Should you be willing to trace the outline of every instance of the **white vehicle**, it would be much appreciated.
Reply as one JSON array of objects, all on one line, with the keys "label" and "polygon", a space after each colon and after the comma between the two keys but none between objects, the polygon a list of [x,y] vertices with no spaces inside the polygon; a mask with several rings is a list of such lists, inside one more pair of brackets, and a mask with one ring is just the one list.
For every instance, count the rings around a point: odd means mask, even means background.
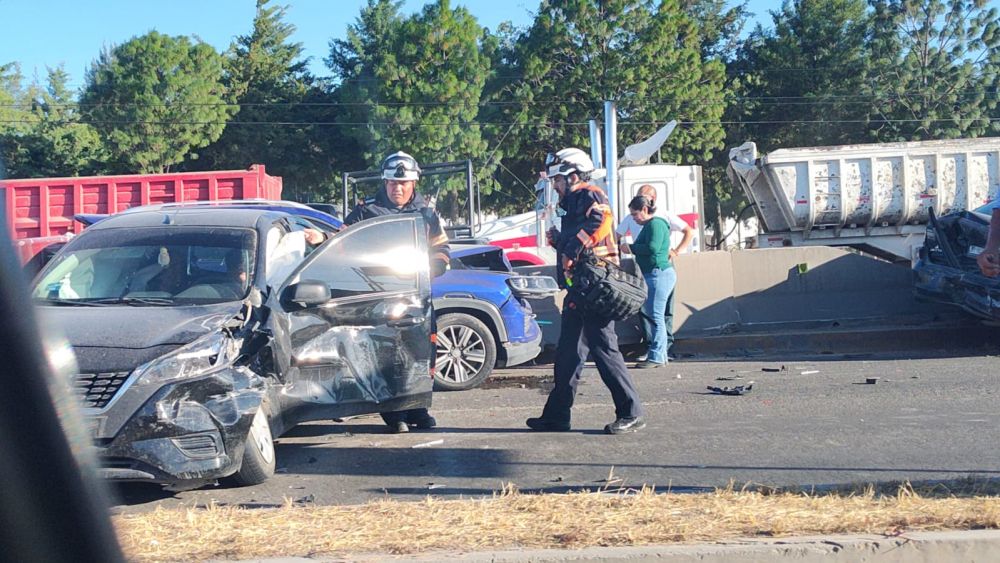
[{"label": "white vehicle", "polygon": [[[700,166],[682,166],[670,164],[648,164],[649,159],[662,145],[676,124],[672,122],[645,141],[627,148],[623,157],[618,158],[614,137],[615,124],[611,121],[605,128],[615,163],[610,173],[617,180],[609,187],[607,180],[609,170],[600,168],[595,172],[593,182],[607,191],[617,222],[629,214],[628,204],[643,184],[651,184],[657,191],[657,214],[664,214],[668,211],[675,213],[695,229],[695,236],[690,247],[691,251],[703,250],[704,225],[702,174]],[[549,182],[542,180],[536,187],[536,210],[481,223],[472,234],[476,240],[504,248],[511,266],[550,265],[555,263],[555,251],[546,245],[545,234],[549,227],[559,225],[557,204],[558,198]],[[599,134],[596,123],[591,123],[592,158],[597,166],[601,166]],[[679,244],[681,233],[672,233],[673,245]]]},{"label": "white vehicle", "polygon": [[1000,191],[1000,137],[950,140],[781,149],[760,157],[754,142],[748,142],[731,150],[727,174],[734,185],[742,188],[756,209],[762,231],[757,240],[759,247],[814,245],[854,247],[893,261],[912,261],[923,242],[930,209],[938,216],[957,211],[973,210],[995,199]]}]

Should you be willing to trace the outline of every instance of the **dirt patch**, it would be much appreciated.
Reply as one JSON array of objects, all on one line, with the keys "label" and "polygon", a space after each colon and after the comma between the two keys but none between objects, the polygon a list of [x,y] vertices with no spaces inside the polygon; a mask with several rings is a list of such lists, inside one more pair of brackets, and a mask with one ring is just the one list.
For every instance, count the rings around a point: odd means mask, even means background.
[{"label": "dirt patch", "polygon": [[476,388],[482,390],[505,389],[536,389],[548,392],[553,388],[553,376],[524,375],[526,376],[515,376],[493,377],[489,378]]},{"label": "dirt patch", "polygon": [[821,492],[733,489],[697,494],[656,493],[648,489],[587,492],[561,495],[531,495],[519,493],[511,486],[487,499],[444,501],[430,497],[420,502],[379,501],[359,506],[333,507],[298,506],[290,500],[282,508],[256,509],[209,507],[203,509],[159,510],[146,514],[114,517],[114,523],[129,560],[141,561],[269,558],[283,556],[345,556],[376,553],[407,554],[448,550],[468,551],[525,548],[572,548],[704,542],[744,537],[868,533],[904,536],[908,531],[1000,529],[1000,485],[990,480],[971,479],[918,486],[903,484],[845,488]]}]

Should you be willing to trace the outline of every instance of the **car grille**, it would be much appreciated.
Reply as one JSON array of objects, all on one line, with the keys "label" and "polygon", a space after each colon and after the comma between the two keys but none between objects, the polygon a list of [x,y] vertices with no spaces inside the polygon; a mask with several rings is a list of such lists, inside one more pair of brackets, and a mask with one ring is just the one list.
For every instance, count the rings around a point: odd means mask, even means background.
[{"label": "car grille", "polygon": [[121,388],[129,376],[130,372],[112,372],[110,373],[92,373],[76,374],[75,379],[75,389],[85,408],[104,408]]}]

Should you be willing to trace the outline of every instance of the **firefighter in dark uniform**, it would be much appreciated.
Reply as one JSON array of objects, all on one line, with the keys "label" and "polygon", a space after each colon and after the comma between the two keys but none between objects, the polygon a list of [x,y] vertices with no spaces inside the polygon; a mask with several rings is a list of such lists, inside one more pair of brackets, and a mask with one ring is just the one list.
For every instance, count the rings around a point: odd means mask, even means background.
[{"label": "firefighter in dark uniform", "polygon": [[[350,225],[366,219],[387,215],[407,213],[418,213],[422,215],[428,230],[428,245],[430,249],[430,264],[432,277],[440,276],[447,271],[450,261],[450,250],[447,236],[443,230],[440,218],[415,189],[421,171],[417,162],[412,156],[400,151],[387,157],[382,164],[382,177],[385,182],[384,189],[380,189],[375,196],[358,205],[345,219],[345,224]],[[416,428],[425,429],[434,427],[436,422],[426,409],[412,409],[412,410],[383,413],[382,418],[393,432],[407,432],[411,426]],[[432,323],[432,332],[436,334],[436,323]]]},{"label": "firefighter in dark uniform", "polygon": [[553,228],[549,232],[549,243],[557,249],[557,277],[561,287],[570,289],[564,302],[554,370],[554,387],[549,395],[541,417],[527,419],[526,424],[534,431],[566,431],[570,430],[571,410],[580,378],[588,354],[592,356],[602,380],[611,392],[617,419],[603,428],[607,434],[618,434],[637,431],[645,426],[639,396],[619,350],[614,320],[587,313],[572,290],[572,264],[585,251],[589,251],[599,258],[617,263],[618,258],[613,229],[613,217],[606,194],[600,188],[588,183],[594,167],[590,158],[579,148],[567,148],[547,158],[547,173],[560,197],[560,207],[566,212],[561,221],[561,232]]}]

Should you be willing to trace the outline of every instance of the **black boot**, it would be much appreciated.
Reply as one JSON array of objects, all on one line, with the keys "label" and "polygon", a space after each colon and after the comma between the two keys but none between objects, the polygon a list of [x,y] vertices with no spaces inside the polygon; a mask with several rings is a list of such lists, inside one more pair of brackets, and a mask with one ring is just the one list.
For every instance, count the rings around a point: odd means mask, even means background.
[{"label": "black boot", "polygon": [[565,432],[570,430],[570,424],[567,422],[558,422],[539,417],[540,418],[530,418],[526,420],[526,423],[529,428],[535,431],[548,432]]}]

